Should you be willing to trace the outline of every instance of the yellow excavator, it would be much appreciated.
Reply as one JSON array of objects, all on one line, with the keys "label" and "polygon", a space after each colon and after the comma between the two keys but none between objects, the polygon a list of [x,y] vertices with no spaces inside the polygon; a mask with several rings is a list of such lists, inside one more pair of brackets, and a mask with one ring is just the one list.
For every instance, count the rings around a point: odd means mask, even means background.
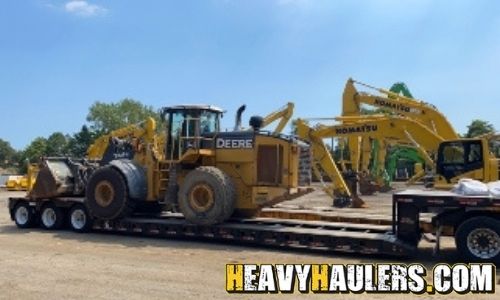
[{"label": "yellow excavator", "polygon": [[[346,83],[343,94],[342,103],[342,116],[357,116],[361,115],[362,109],[362,105],[368,105],[383,109],[392,114],[405,116],[420,123],[447,140],[458,139],[459,136],[453,127],[442,113],[438,111],[436,107],[423,101],[388,90],[374,87],[365,83],[349,78]],[[349,146],[351,165],[352,168],[364,174],[368,174],[368,165],[370,161],[370,153],[372,140],[368,139],[362,139],[356,136],[346,138]],[[376,140],[379,145],[379,150],[377,154],[378,168],[374,174],[383,175],[382,167],[385,159],[387,144],[381,140]],[[414,183],[425,175],[425,170],[421,169],[408,182]],[[362,86],[378,93],[378,96],[367,92],[358,91],[356,85]],[[380,176],[375,179],[380,187],[384,181]]]},{"label": "yellow excavator", "polygon": [[[338,167],[328,148],[323,140],[326,136],[319,136],[314,133],[314,129],[310,127],[303,119],[297,119],[296,128],[296,135],[310,144],[312,155],[312,162],[311,166],[316,178],[320,180],[324,192],[334,199],[334,206],[339,207],[345,207],[350,206],[354,208],[360,208],[367,207],[365,203],[357,194],[357,177],[355,173],[351,172],[341,172]],[[324,174],[331,180],[328,184],[322,179]]]},{"label": "yellow excavator", "polygon": [[298,120],[296,125],[299,136],[308,136],[321,141],[325,138],[338,137],[336,138],[364,137],[412,144],[419,152],[429,166],[433,167],[434,179],[434,187],[449,189],[462,178],[470,178],[486,182],[499,180],[499,160],[490,152],[488,139],[483,138],[446,140],[439,135],[417,121],[401,116],[372,115],[367,116],[340,117],[336,119],[342,124],[327,126],[322,124],[312,128],[303,120]]}]

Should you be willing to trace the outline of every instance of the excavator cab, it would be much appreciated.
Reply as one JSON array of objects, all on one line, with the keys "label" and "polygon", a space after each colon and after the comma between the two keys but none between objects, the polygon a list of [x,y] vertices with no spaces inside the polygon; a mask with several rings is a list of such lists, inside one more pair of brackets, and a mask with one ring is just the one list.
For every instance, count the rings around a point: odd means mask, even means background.
[{"label": "excavator cab", "polygon": [[452,178],[458,177],[466,173],[478,170],[485,167],[482,140],[458,140],[454,141],[444,142],[440,144],[438,151],[437,172],[440,176],[444,177],[447,182],[450,183]]},{"label": "excavator cab", "polygon": [[179,106],[168,107],[163,109],[163,114],[166,120],[167,128],[166,147],[165,151],[167,160],[178,160],[187,149],[199,149],[205,140],[210,140],[214,135],[220,131],[220,121],[224,111],[217,107],[209,105],[177,105]]}]

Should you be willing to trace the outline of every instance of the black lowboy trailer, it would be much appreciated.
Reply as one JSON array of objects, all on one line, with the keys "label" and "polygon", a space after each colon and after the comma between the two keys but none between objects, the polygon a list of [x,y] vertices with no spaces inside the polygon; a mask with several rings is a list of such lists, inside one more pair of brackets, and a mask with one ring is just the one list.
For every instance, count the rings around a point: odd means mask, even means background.
[{"label": "black lowboy trailer", "polygon": [[[9,198],[9,208],[11,217],[18,227],[25,228],[39,225],[48,229],[59,229],[67,222],[70,228],[78,232],[93,230],[97,232],[109,232],[165,238],[176,238],[200,240],[210,240],[238,244],[249,244],[276,247],[309,249],[366,254],[382,254],[394,256],[410,256],[418,250],[418,244],[425,232],[435,234],[436,245],[435,250],[439,250],[440,236],[451,235],[455,237],[457,249],[465,261],[499,262],[500,254],[500,199],[482,196],[464,196],[448,192],[407,190],[393,195],[392,225],[384,225],[272,218],[231,219],[223,224],[208,226],[193,225],[185,221],[179,213],[165,213],[158,215],[138,214],[132,217],[113,221],[91,220],[83,203],[84,198],[65,197],[40,200],[32,200],[25,198]],[[420,214],[433,213],[432,223],[424,227],[420,221]]]}]

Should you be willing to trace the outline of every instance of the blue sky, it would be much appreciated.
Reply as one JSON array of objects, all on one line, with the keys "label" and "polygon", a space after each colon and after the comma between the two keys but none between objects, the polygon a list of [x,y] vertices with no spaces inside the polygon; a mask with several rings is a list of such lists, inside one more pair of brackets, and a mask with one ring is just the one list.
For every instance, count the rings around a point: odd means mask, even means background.
[{"label": "blue sky", "polygon": [[500,97],[500,1],[473,1],[381,0],[377,1],[277,0],[134,1],[114,0],[63,1],[49,0],[5,0],[0,11],[0,138],[10,141],[15,148],[22,149],[36,136],[46,136],[55,131],[73,134],[84,124],[89,107],[95,100],[111,102],[130,97],[157,108],[180,103],[209,103],[223,107],[228,111],[223,124],[226,128],[233,124],[235,110],[242,102],[247,104],[246,118],[254,114],[264,115],[291,100],[296,103],[295,117],[331,117],[339,114],[342,91],[347,78],[352,77],[376,86],[387,87],[397,81],[405,81],[415,96],[437,106],[460,132],[464,132],[468,123],[475,118],[488,120],[500,129],[499,105]]}]

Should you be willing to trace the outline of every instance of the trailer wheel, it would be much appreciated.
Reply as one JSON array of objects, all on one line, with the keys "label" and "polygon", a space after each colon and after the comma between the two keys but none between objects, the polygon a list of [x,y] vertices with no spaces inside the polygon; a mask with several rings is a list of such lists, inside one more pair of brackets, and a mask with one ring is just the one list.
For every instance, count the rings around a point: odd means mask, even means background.
[{"label": "trailer wheel", "polygon": [[13,215],[15,223],[16,223],[17,227],[22,228],[29,228],[33,226],[35,218],[35,215],[32,209],[27,202],[19,202],[15,207],[13,211]]},{"label": "trailer wheel", "polygon": [[500,262],[500,221],[494,219],[489,217],[473,217],[463,222],[458,228],[455,235],[455,240],[457,249],[462,256],[469,261],[479,261]]},{"label": "trailer wheel", "polygon": [[45,229],[52,230],[58,229],[62,227],[64,216],[63,212],[61,208],[57,207],[52,203],[47,203],[49,204],[44,205],[42,209],[41,208],[40,219],[40,223],[41,227]]},{"label": "trailer wheel", "polygon": [[73,231],[83,233],[83,232],[87,232],[91,229],[92,223],[92,221],[88,213],[86,208],[82,205],[80,204],[76,204],[71,207],[69,214],[69,222],[70,226]]},{"label": "trailer wheel", "polygon": [[233,214],[235,206],[236,196],[235,188],[231,178],[218,168],[212,167],[199,167],[188,174],[180,188],[179,195],[179,208],[188,222],[203,225],[210,225],[223,222]]},{"label": "trailer wheel", "polygon": [[121,172],[110,166],[100,168],[93,173],[89,180],[86,191],[85,203],[91,216],[98,219],[109,220],[121,218],[128,216],[135,209],[135,200],[128,198],[128,192],[127,185]]}]

